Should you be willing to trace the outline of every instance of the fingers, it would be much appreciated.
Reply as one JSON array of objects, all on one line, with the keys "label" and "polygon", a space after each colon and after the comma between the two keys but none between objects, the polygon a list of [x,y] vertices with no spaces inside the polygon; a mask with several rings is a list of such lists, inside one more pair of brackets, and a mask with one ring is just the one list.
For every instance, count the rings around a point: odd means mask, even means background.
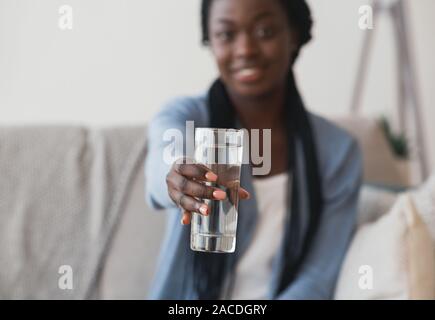
[{"label": "fingers", "polygon": [[229,193],[229,201],[233,204],[238,204],[238,201],[241,200],[246,200],[250,199],[250,194],[246,190],[242,188],[239,188],[235,190],[230,192]]},{"label": "fingers", "polygon": [[171,196],[174,202],[178,204],[179,206],[180,207],[186,211],[191,212],[195,212],[204,215],[208,215],[209,211],[209,209],[207,205],[201,202],[196,200],[196,199],[181,192],[177,190],[174,190]]},{"label": "fingers", "polygon": [[[190,223],[193,212],[207,216],[209,213],[209,206],[197,199],[224,200],[227,198],[227,192],[207,185],[201,182],[214,182],[222,185],[230,189],[237,190],[238,197],[243,200],[250,198],[250,194],[245,189],[241,188],[239,180],[229,182],[219,181],[219,177],[204,165],[195,163],[188,162],[187,159],[182,159],[174,164],[172,169],[167,175],[166,180],[170,197],[174,202],[178,206],[183,210],[183,215],[180,222],[185,225]],[[232,199],[235,193],[230,192]]]},{"label": "fingers", "polygon": [[182,225],[186,225],[190,224],[191,220],[191,214],[192,216],[191,212],[184,210],[183,209],[183,214],[181,219],[181,223]]},{"label": "fingers", "polygon": [[[227,181],[225,182],[225,186],[230,189],[237,190],[238,190],[238,195],[241,200],[245,200],[250,199],[250,195],[248,191],[247,191],[243,188],[240,187],[240,181],[238,180],[230,180],[232,181]],[[218,182],[219,184],[219,180],[218,178]]]},{"label": "fingers", "polygon": [[174,188],[182,193],[192,197],[195,197],[200,199],[223,200],[226,198],[226,193],[220,189],[211,187],[206,185],[199,182],[193,181],[186,177],[179,174],[175,173],[168,179],[168,183]]},{"label": "fingers", "polygon": [[[181,224],[184,225],[189,225],[191,221],[192,215],[192,213],[191,212],[184,209],[183,208],[183,212],[181,220]],[[250,194],[245,189],[241,188],[239,190],[239,197],[242,199],[248,199],[250,198]],[[205,215],[208,215],[208,211],[207,214]]]},{"label": "fingers", "polygon": [[243,188],[239,188],[238,195],[239,193],[239,198],[243,200],[247,200],[250,199],[250,193],[244,189]]},{"label": "fingers", "polygon": [[193,178],[197,180],[204,181],[208,181],[213,182],[217,181],[217,175],[204,165],[200,164],[192,164],[180,163],[176,163],[174,166],[175,171],[179,174],[185,177],[189,178]]}]

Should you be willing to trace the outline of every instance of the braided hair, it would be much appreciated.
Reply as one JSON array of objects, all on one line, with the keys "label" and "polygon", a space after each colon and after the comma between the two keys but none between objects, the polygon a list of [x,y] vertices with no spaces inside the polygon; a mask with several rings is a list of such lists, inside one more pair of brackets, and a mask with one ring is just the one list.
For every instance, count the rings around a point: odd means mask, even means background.
[{"label": "braided hair", "polygon": [[[315,147],[315,143],[308,115],[297,88],[292,72],[290,70],[288,80],[288,89],[286,101],[286,109],[290,146],[289,169],[298,173],[297,163],[295,158],[296,136],[302,143],[305,165],[304,173],[306,181],[306,186],[302,191],[298,182],[299,178],[295,175],[292,184],[288,189],[288,199],[293,199],[288,207],[287,222],[285,226],[285,242],[283,264],[278,285],[274,292],[275,297],[286,288],[295,278],[311,246],[318,227],[323,205],[323,197],[321,187],[321,180],[318,170],[318,161]],[[195,275],[193,282],[194,291],[199,299],[218,299],[222,291],[226,275],[233,270],[236,262],[233,254],[222,254],[217,255],[188,251],[189,256],[193,259],[193,271]],[[310,10],[305,0],[279,0],[287,14],[289,26],[298,33],[298,48],[291,58],[292,65],[294,63],[302,47],[311,40],[312,20]],[[221,81],[217,80],[209,91],[209,102],[212,127],[234,128],[235,114],[234,108]],[[201,16],[202,32],[202,44],[209,45],[209,27],[210,10],[213,0],[202,0]],[[309,200],[308,225],[304,227],[304,223],[300,216],[299,197],[300,192],[307,192]]]}]

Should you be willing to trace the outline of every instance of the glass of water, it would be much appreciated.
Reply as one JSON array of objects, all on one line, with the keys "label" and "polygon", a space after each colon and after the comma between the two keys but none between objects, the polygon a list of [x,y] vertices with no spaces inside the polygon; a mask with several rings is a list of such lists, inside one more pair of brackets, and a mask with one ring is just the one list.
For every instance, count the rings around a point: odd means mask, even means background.
[{"label": "glass of water", "polygon": [[205,182],[206,185],[226,191],[226,200],[216,200],[202,199],[203,202],[209,206],[209,215],[205,216],[195,213],[192,214],[191,229],[191,249],[195,251],[211,252],[216,253],[231,253],[235,251],[237,225],[240,177],[243,149],[243,130],[206,128],[196,128],[195,133],[195,161],[206,166],[219,177],[217,182]]}]

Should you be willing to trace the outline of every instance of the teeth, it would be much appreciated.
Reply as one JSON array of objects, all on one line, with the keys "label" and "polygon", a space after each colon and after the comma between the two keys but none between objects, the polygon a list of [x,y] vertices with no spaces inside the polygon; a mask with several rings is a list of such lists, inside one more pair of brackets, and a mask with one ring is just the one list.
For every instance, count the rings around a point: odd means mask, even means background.
[{"label": "teeth", "polygon": [[258,68],[245,68],[247,69],[243,69],[239,71],[239,74],[242,76],[251,76],[255,74],[259,71]]}]

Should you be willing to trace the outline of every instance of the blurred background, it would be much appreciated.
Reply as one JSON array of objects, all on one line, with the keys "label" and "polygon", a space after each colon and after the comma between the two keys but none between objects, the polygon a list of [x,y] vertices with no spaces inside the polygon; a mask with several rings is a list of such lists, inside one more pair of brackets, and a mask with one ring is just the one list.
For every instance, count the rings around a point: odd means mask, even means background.
[{"label": "blurred background", "polygon": [[[19,158],[28,159],[30,154],[19,153],[20,139],[28,146],[37,138],[45,144],[47,154],[66,141],[77,142],[77,152],[72,159],[85,160],[83,180],[72,178],[72,186],[86,186],[85,177],[97,167],[94,157],[99,151],[115,152],[116,148],[108,146],[115,141],[129,150],[119,148],[116,152],[139,155],[142,129],[165,102],[176,96],[203,93],[218,75],[211,54],[200,43],[200,0],[166,0],[152,1],[130,0],[0,0],[0,123],[2,138],[0,158],[6,169]],[[352,98],[365,35],[373,31],[373,44],[361,101],[361,114],[372,119],[387,116],[393,128],[397,128],[397,113],[401,90],[398,85],[399,69],[396,40],[392,20],[388,14],[383,14],[375,21],[374,30],[361,30],[359,8],[372,2],[359,0],[309,0],[315,22],[313,41],[304,49],[296,67],[298,82],[309,110],[336,119],[351,115]],[[435,126],[431,125],[435,117],[435,37],[435,0],[404,0],[409,40],[422,114],[425,160],[430,170],[435,169]],[[141,247],[143,222],[126,228],[124,236],[117,235],[120,242],[128,235],[135,238],[133,244],[106,242],[119,227],[118,213],[107,217],[110,213],[94,203],[101,214],[89,217],[90,241],[97,241],[98,256],[114,262],[99,278],[111,277],[111,288],[105,297],[143,297],[149,279],[139,273],[145,267],[137,265],[132,255],[145,250]],[[0,180],[10,179],[10,184],[0,189],[0,212],[10,225],[3,223],[3,228],[22,226],[37,200],[25,206],[21,198],[12,202],[13,195],[21,194],[24,198],[30,190],[12,181],[12,173],[2,171]],[[36,297],[32,290],[40,285],[36,280],[20,280],[27,258],[11,271],[9,285],[3,276],[3,297]],[[90,297],[97,270],[102,268],[102,261],[92,261],[92,272],[76,281],[84,286],[80,294],[65,294],[65,298]],[[114,171],[124,168],[128,177],[136,176],[140,161],[119,158],[115,160],[93,176],[100,178],[111,164]],[[11,260],[28,257],[30,248],[22,249],[0,249],[0,262],[11,266]],[[63,4],[72,7],[73,26],[71,30],[59,28],[59,9]],[[133,269],[123,270],[118,258],[111,258],[107,251],[109,247],[132,254],[123,260]],[[61,128],[77,127],[106,129],[81,136],[83,132],[64,132]],[[38,172],[38,167],[23,160],[22,167],[15,168],[18,178],[20,172]],[[96,142],[88,159],[80,149],[90,140]],[[118,185],[127,180],[121,173],[118,182],[112,173],[109,184]],[[5,217],[15,210],[20,211],[20,221]],[[41,297],[60,296],[56,287]],[[138,256],[157,255],[157,248]],[[5,241],[18,241],[11,232]],[[141,202],[142,193],[136,189],[135,197]],[[104,241],[97,236],[102,230],[106,232]],[[52,132],[40,131],[43,126],[57,131]],[[145,266],[151,274],[154,261]],[[89,183],[89,190],[95,190],[99,186]],[[48,191],[41,196],[57,197]],[[67,148],[63,152],[70,155],[72,149]],[[56,136],[51,145],[48,137]],[[77,252],[77,247],[70,247],[71,252]],[[112,190],[102,194],[108,198]],[[6,160],[15,151],[17,156]],[[89,257],[96,254],[83,251]],[[38,163],[45,163],[42,155]],[[60,189],[67,184],[59,182]]]},{"label": "blurred background", "polygon": [[[144,123],[160,108],[162,103],[174,96],[199,93],[207,89],[216,74],[213,60],[207,49],[200,46],[199,0],[176,1],[172,0],[151,1],[87,0],[64,1],[52,0],[0,0],[0,94],[1,122],[6,124],[75,122],[97,124]],[[298,80],[308,106],[314,111],[324,114],[338,114],[348,111],[364,34],[369,31],[359,29],[359,7],[371,1],[351,0],[337,0],[329,1],[309,0],[315,21],[314,40],[305,49],[297,65]],[[435,127],[431,125],[430,119],[435,119],[435,110],[432,106],[435,96],[435,42],[433,38],[435,2],[431,0],[405,1],[420,92],[429,137],[435,138]],[[376,114],[391,112],[397,104],[396,65],[395,42],[391,20],[384,16],[375,25],[376,32],[363,109]],[[62,30],[58,27],[59,9],[65,3],[73,8],[73,30]],[[435,147],[430,144],[431,159],[435,160]]]}]

